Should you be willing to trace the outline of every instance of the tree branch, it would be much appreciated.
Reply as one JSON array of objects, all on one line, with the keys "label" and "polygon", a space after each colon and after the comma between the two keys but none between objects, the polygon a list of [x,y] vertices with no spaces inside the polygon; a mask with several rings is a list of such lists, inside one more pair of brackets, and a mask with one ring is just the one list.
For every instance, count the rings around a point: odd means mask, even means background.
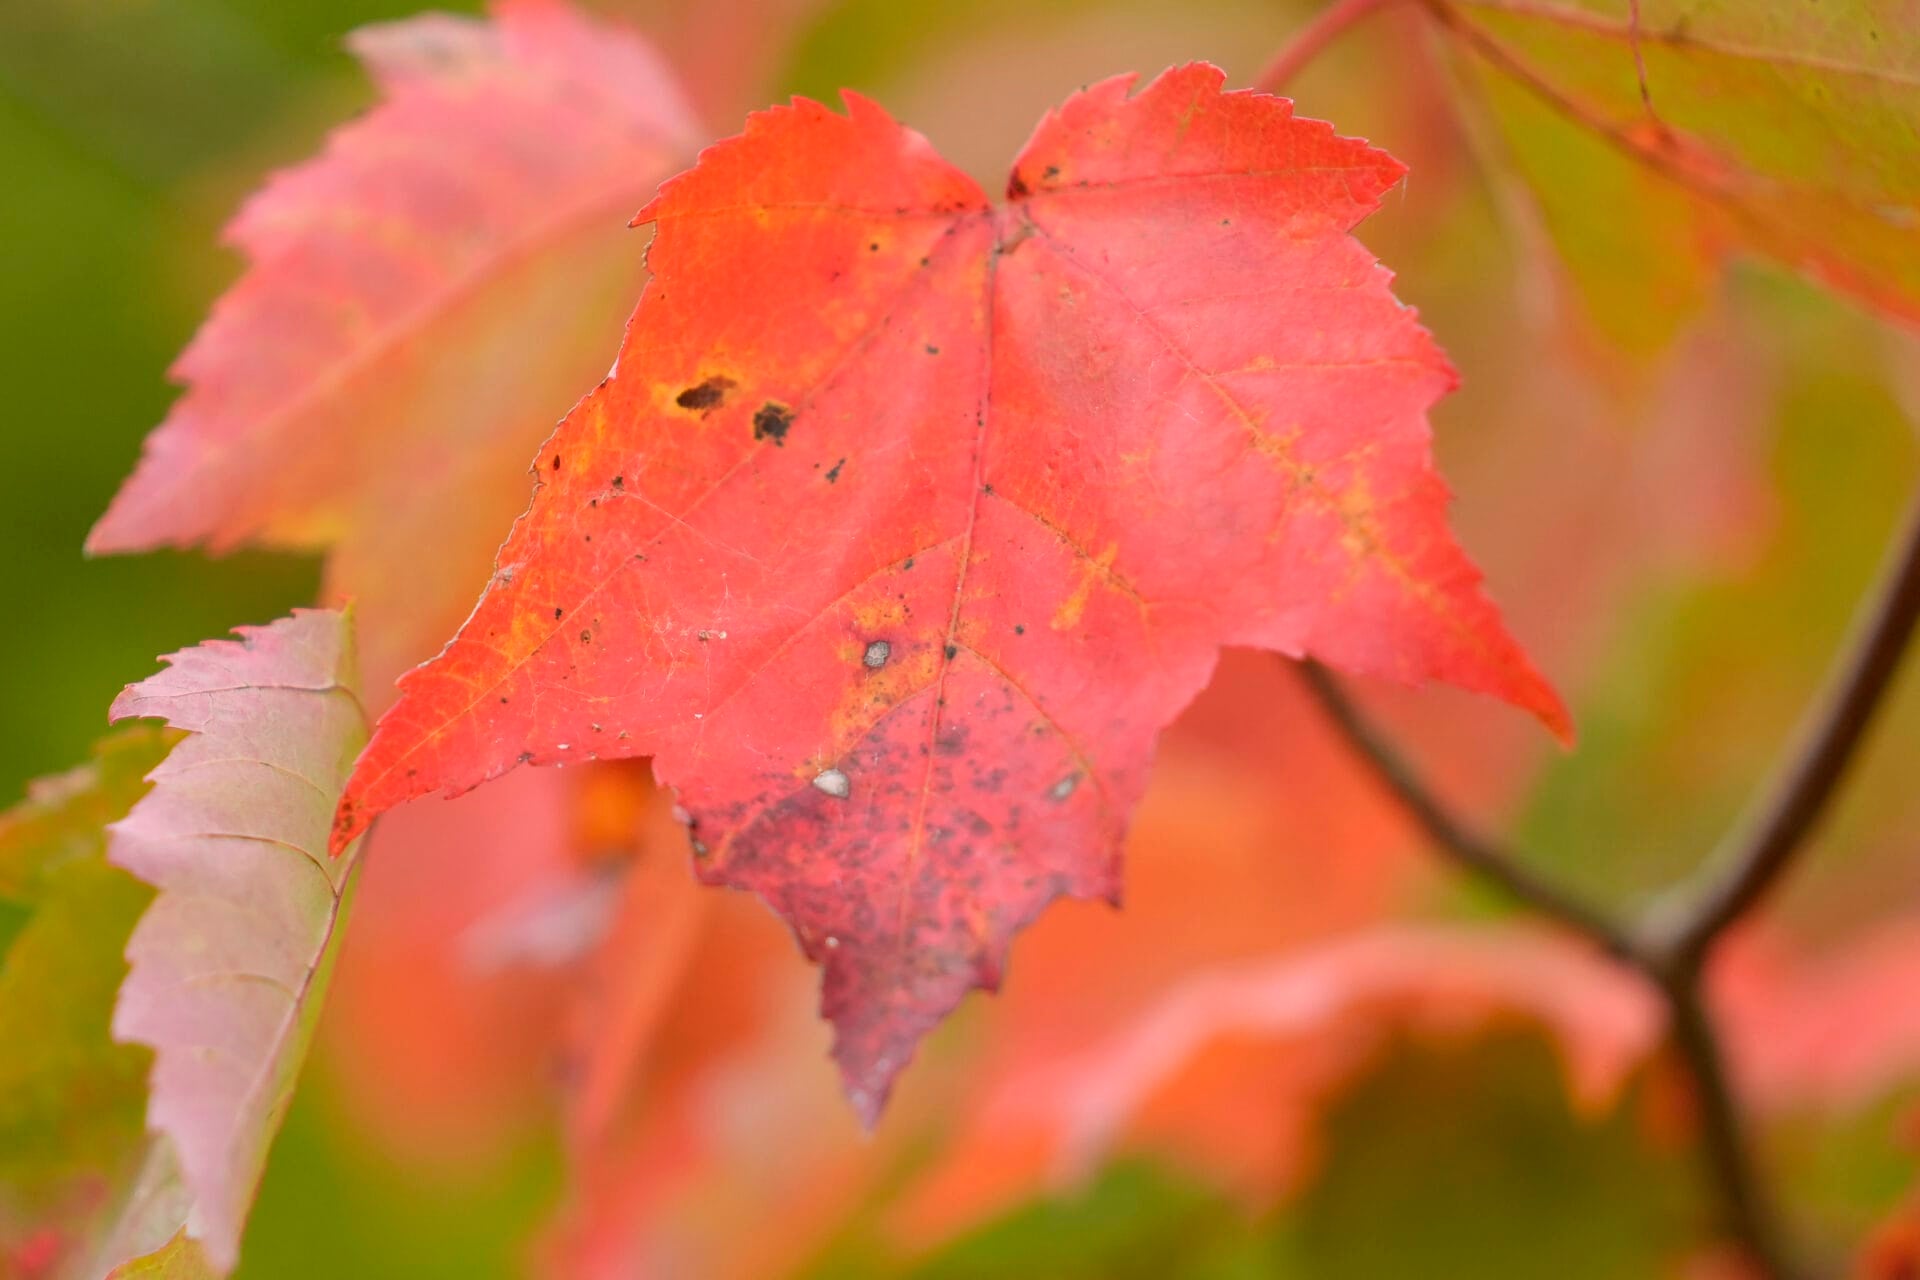
[{"label": "tree branch", "polygon": [[1310,658],[1296,666],[1310,691],[1349,743],[1371,766],[1379,779],[1444,856],[1506,891],[1511,897],[1577,932],[1616,958],[1633,962],[1637,953],[1634,939],[1596,908],[1572,896],[1532,871],[1520,857],[1476,833],[1436,796],[1385,733],[1362,712],[1332,672]]},{"label": "tree branch", "polygon": [[1669,968],[1696,969],[1725,928],[1754,908],[1776,884],[1810,834],[1841,781],[1891,683],[1920,618],[1920,499],[1915,500],[1875,590],[1859,612],[1852,639],[1830,682],[1830,690],[1802,730],[1769,787],[1705,864],[1696,886],[1684,887],[1655,905],[1643,934],[1644,942]]},{"label": "tree branch", "polygon": [[1800,1274],[1790,1259],[1780,1220],[1763,1183],[1750,1147],[1722,1049],[1705,1004],[1696,973],[1655,981],[1668,1010],[1668,1044],[1691,1084],[1707,1175],[1729,1234],[1743,1247],[1762,1275],[1772,1280],[1792,1280]]}]

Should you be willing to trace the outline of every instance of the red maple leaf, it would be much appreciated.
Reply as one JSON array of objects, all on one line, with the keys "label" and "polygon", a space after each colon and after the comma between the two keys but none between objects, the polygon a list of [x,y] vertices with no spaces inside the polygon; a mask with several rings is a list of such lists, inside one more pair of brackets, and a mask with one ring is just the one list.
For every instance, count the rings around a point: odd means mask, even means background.
[{"label": "red maple leaf", "polygon": [[850,1097],[871,1119],[918,1038],[975,986],[995,986],[1012,935],[1056,896],[1118,897],[1120,838],[1144,784],[1156,734],[1207,681],[1222,644],[1256,646],[1411,682],[1437,678],[1507,698],[1565,733],[1565,710],[1510,637],[1445,526],[1446,489],[1432,469],[1425,411],[1455,374],[1350,230],[1403,175],[1399,163],[1264,94],[1223,91],[1220,71],[1195,64],[1169,72],[1130,99],[1131,76],[1096,84],[1049,116],[1019,157],[1002,206],[873,104],[849,93],[847,117],[805,100],[751,117],[745,134],[710,149],[635,219],[656,223],[649,282],[613,375],[561,425],[536,464],[541,484],[473,615],[441,657],[410,675],[346,790],[335,835],[344,843],[384,809],[435,789],[458,792],[520,764],[648,754],[687,810],[703,879],[757,891],[791,922],[806,954],[825,966],[823,1002]]}]

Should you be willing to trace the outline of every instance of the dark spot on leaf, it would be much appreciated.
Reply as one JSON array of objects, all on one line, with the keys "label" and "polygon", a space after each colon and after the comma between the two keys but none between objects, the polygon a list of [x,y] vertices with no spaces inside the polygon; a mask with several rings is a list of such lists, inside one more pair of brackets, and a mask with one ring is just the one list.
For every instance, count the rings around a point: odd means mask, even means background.
[{"label": "dark spot on leaf", "polygon": [[1014,629],[1016,635],[1024,635],[1025,629],[1023,624],[1015,624]]},{"label": "dark spot on leaf", "polygon": [[930,355],[938,355],[940,351],[939,347],[932,344],[926,344],[925,349],[926,353]]},{"label": "dark spot on leaf", "polygon": [[624,479],[623,475],[615,475],[611,481],[611,487],[615,489],[622,489],[624,486]]},{"label": "dark spot on leaf", "polygon": [[592,635],[590,630],[583,629],[579,634],[579,639],[582,644],[586,644],[591,643]]},{"label": "dark spot on leaf", "polygon": [[553,615],[555,620],[559,620],[563,615],[563,611],[562,607],[557,606],[554,608]]},{"label": "dark spot on leaf", "polygon": [[754,413],[754,439],[771,438],[777,447],[783,447],[785,438],[794,420],[792,409],[769,400]]},{"label": "dark spot on leaf", "polygon": [[1029,193],[1029,189],[1022,175],[1016,170],[1010,178],[1007,189],[1007,194],[1010,199],[1018,199],[1026,197]]},{"label": "dark spot on leaf", "polygon": [[879,243],[877,242],[870,242],[868,247],[870,252],[877,252],[880,247]]},{"label": "dark spot on leaf", "polygon": [[700,412],[703,416],[722,405],[729,392],[737,385],[733,379],[717,374],[683,390],[675,398],[675,404],[684,409]]},{"label": "dark spot on leaf", "polygon": [[836,482],[847,458],[842,456],[834,465],[831,469],[827,471],[824,478],[830,483]]},{"label": "dark spot on leaf", "polygon": [[1043,178],[1050,180],[1059,176],[1060,170],[1057,165],[1049,165],[1044,168]]},{"label": "dark spot on leaf", "polygon": [[909,557],[904,562],[902,566],[904,570],[911,570],[914,566],[915,561],[913,557]]},{"label": "dark spot on leaf", "polygon": [[561,456],[557,454],[551,458],[551,469],[557,472],[561,467],[562,463]]},{"label": "dark spot on leaf", "polygon": [[958,650],[958,646],[954,644],[947,644],[944,649],[945,657],[950,660],[957,657]]}]

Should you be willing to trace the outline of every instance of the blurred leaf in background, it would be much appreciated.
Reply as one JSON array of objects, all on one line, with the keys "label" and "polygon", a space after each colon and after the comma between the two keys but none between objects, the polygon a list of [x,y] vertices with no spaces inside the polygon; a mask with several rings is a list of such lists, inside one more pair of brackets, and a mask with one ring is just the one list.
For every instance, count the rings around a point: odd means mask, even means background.
[{"label": "blurred leaf in background", "polygon": [[161,730],[142,726],[103,738],[88,765],[34,783],[26,800],[0,816],[0,1043],[8,1047],[0,1060],[0,1275],[6,1274],[7,1260],[36,1247],[59,1255],[89,1237],[129,1178],[141,1152],[148,1050],[112,1041],[109,1027],[118,988],[128,969],[121,953],[152,892],[106,860],[104,827],[122,817],[147,790],[145,774],[165,756],[171,739]]}]

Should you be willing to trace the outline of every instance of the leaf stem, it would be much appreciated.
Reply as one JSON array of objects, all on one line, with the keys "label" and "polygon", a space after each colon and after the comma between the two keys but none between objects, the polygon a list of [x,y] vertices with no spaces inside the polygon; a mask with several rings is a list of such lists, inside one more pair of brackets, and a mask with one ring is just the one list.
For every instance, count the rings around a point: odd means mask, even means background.
[{"label": "leaf stem", "polygon": [[1264,93],[1278,93],[1301,70],[1350,27],[1379,10],[1390,7],[1402,0],[1336,0],[1298,30],[1270,60],[1253,82],[1253,88]]},{"label": "leaf stem", "polygon": [[1614,957],[1630,961],[1636,954],[1636,940],[1597,909],[1536,874],[1515,854],[1480,835],[1439,799],[1384,731],[1361,710],[1332,672],[1311,658],[1298,664],[1298,671],[1323,710],[1443,856],[1506,891],[1511,897],[1572,928]]}]

